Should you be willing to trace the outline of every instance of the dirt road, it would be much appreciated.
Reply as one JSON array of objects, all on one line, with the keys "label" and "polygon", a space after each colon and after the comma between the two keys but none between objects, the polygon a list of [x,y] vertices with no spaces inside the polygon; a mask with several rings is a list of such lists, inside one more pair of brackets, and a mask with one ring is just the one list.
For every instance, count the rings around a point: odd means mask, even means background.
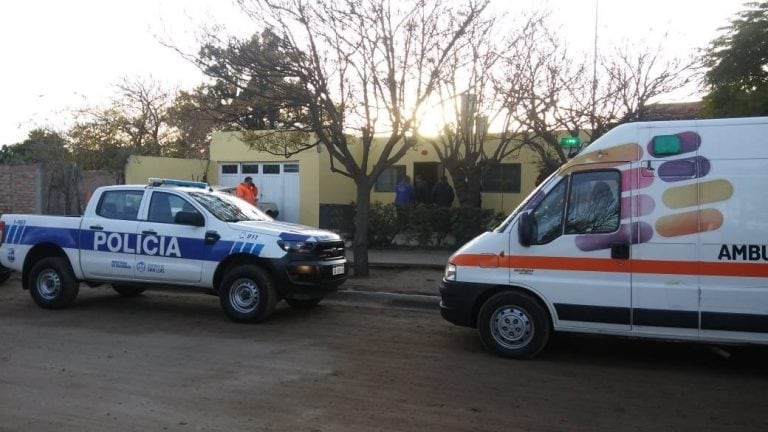
[{"label": "dirt road", "polygon": [[768,349],[749,349],[726,361],[701,346],[561,336],[535,361],[508,361],[484,353],[474,331],[444,323],[436,309],[383,308],[330,300],[311,311],[298,311],[281,304],[272,320],[260,325],[238,325],[227,321],[214,296],[150,291],[135,299],[122,299],[107,288],[83,288],[73,308],[50,312],[36,307],[16,282],[0,286],[0,431],[238,431],[503,431],[679,431],[768,430],[768,361]]}]

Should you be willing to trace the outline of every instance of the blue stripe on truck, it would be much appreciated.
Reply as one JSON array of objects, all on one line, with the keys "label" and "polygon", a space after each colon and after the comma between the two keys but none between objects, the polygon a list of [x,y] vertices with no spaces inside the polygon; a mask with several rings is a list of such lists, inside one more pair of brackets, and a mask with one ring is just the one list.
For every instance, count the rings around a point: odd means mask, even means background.
[{"label": "blue stripe on truck", "polygon": [[147,256],[160,256],[171,258],[201,260],[219,262],[232,253],[248,253],[259,256],[265,244],[236,242],[221,240],[211,245],[206,245],[203,238],[191,238],[102,231],[14,225],[5,232],[6,242],[10,244],[27,245],[35,245],[45,243],[53,243],[63,248],[78,249],[79,244],[84,246],[80,249],[94,250],[105,252],[133,254]]}]

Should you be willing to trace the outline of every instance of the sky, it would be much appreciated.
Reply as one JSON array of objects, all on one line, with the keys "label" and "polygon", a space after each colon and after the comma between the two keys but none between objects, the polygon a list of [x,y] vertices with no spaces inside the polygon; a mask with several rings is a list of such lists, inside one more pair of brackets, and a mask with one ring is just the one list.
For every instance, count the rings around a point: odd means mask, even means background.
[{"label": "sky", "polygon": [[[169,43],[187,52],[194,52],[199,45],[196,36],[202,26],[224,25],[228,33],[245,36],[254,32],[233,3],[225,0],[26,0],[1,2],[0,11],[0,146],[23,141],[32,129],[43,126],[63,131],[71,123],[73,110],[87,106],[104,106],[114,93],[114,86],[124,78],[153,78],[169,88],[190,89],[206,79],[197,68],[163,43]],[[533,8],[551,10],[550,18],[573,49],[589,55],[594,40],[596,8],[598,44],[601,48],[623,43],[635,45],[662,43],[666,52],[679,56],[695,56],[695,50],[706,46],[735,13],[743,9],[743,0],[722,0],[707,2],[690,0],[492,0],[496,8],[510,8],[513,16],[516,11]],[[695,98],[694,89],[671,99]]]}]

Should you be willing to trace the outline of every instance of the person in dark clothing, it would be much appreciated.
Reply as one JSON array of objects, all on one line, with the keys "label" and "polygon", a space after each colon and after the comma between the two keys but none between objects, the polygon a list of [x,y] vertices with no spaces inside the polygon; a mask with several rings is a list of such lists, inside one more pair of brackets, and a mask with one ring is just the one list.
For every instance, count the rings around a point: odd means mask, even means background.
[{"label": "person in dark clothing", "polygon": [[426,181],[422,177],[417,175],[414,184],[414,202],[419,203],[427,204],[431,202],[431,189]]},{"label": "person in dark clothing", "polygon": [[447,207],[451,207],[454,199],[454,192],[452,187],[448,184],[446,176],[441,176],[440,180],[434,187],[432,191],[432,202],[440,206]]}]

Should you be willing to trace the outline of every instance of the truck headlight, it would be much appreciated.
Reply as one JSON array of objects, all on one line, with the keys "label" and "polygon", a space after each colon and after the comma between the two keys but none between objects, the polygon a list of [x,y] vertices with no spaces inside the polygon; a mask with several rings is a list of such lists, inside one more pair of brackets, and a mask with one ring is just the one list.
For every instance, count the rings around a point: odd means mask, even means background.
[{"label": "truck headlight", "polygon": [[280,240],[276,242],[282,250],[291,253],[297,253],[306,254],[311,253],[315,246],[315,242],[297,241]]},{"label": "truck headlight", "polygon": [[456,279],[456,267],[454,264],[448,263],[445,268],[444,279],[448,281],[455,281]]}]

